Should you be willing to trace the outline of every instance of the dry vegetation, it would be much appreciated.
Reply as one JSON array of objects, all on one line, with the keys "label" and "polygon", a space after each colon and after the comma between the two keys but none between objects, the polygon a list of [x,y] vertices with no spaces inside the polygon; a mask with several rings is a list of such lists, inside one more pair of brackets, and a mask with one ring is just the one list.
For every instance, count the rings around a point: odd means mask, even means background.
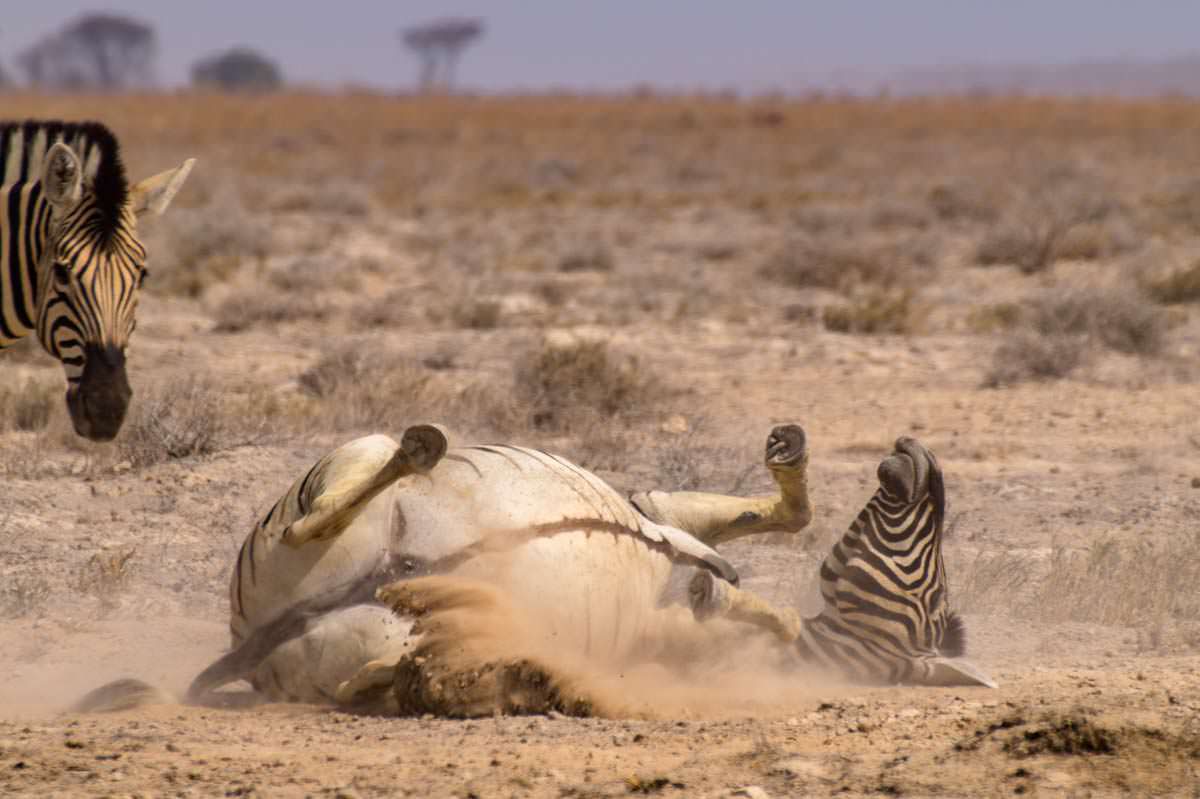
[{"label": "dry vegetation", "polygon": [[[717,98],[401,98],[363,94],[230,98],[185,95],[145,97],[4,97],[12,116],[99,117],[118,132],[134,177],[198,156],[198,168],[166,217],[144,223],[151,264],[129,363],[136,399],[121,437],[109,447],[78,442],[64,417],[61,368],[27,346],[0,355],[0,548],[0,618],[13,623],[60,617],[84,597],[103,615],[145,601],[219,621],[224,578],[243,530],[319,452],[354,435],[438,420],[467,437],[548,447],[597,470],[621,489],[766,490],[760,440],[774,422],[800,421],[809,429],[818,515],[809,534],[730,546],[751,587],[781,600],[803,595],[826,548],[870,493],[879,456],[901,432],[925,439],[945,463],[959,523],[947,550],[954,597],[1005,680],[1024,679],[1002,622],[1048,639],[1079,624],[1096,634],[1058,657],[1127,656],[1200,653],[1200,575],[1196,568],[1200,435],[1195,413],[1200,363],[1200,150],[1188,131],[1200,124],[1200,106],[1181,101],[1130,102],[1011,100],[740,102]],[[632,791],[671,791],[650,777],[627,783]]]}]

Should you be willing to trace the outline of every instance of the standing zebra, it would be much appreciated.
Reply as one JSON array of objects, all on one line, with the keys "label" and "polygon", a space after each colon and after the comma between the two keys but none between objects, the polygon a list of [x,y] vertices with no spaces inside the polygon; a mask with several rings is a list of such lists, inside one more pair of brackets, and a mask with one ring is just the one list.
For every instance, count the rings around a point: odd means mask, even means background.
[{"label": "standing zebra", "polygon": [[0,350],[35,330],[43,348],[64,364],[68,386],[65,400],[77,434],[96,441],[112,440],[120,429],[132,393],[125,372],[125,350],[134,327],[138,292],[145,275],[146,253],[136,234],[137,217],[149,209],[160,215],[184,183],[194,160],[128,187],[115,136],[100,123],[27,122],[0,123]]},{"label": "standing zebra", "polygon": [[958,658],[965,653],[965,631],[962,619],[949,610],[942,553],[945,496],[942,472],[933,454],[913,438],[897,440],[894,451],[881,462],[877,471],[880,487],[824,561],[819,574],[824,607],[817,616],[801,619],[792,609],[778,610],[754,595],[698,573],[689,589],[693,608],[699,618],[722,615],[762,627],[794,647],[801,660],[821,666],[861,682],[939,685],[996,685],[971,664]]}]

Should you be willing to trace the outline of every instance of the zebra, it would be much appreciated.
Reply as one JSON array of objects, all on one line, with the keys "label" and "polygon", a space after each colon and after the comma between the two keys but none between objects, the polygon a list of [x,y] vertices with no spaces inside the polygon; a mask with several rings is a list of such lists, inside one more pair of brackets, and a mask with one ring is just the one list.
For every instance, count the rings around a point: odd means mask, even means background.
[{"label": "zebra", "polygon": [[820,589],[824,607],[817,616],[802,619],[794,610],[774,608],[756,595],[696,574],[688,590],[694,614],[702,620],[719,615],[757,625],[793,646],[798,659],[844,675],[856,682],[881,684],[980,685],[994,688],[997,684],[963,659],[967,636],[962,618],[949,609],[942,545],[946,504],[943,474],[934,454],[914,439],[902,436],[878,468],[879,488],[821,564]]},{"label": "zebra", "polygon": [[139,291],[146,276],[146,253],[136,234],[137,217],[147,211],[163,214],[191,171],[194,159],[129,187],[115,136],[104,125],[94,122],[27,121],[0,123],[0,350],[35,331],[43,349],[63,364],[67,381],[66,403],[76,434],[95,441],[110,441],[119,432],[132,395],[125,369],[127,343],[136,325],[135,312]]},{"label": "zebra", "polygon": [[[355,439],[326,454],[296,480],[247,535],[230,571],[229,618],[232,649],[196,676],[185,698],[195,704],[215,704],[229,696],[220,687],[244,679],[268,699],[359,705],[390,685],[398,663],[424,644],[413,614],[383,598],[428,581],[449,578],[478,581],[497,587],[517,606],[534,609],[539,634],[560,650],[597,662],[623,662],[655,647],[664,615],[678,610],[690,624],[686,608],[664,609],[660,604],[675,564],[706,570],[719,580],[737,582],[737,572],[710,544],[767,531],[796,531],[808,524],[807,453],[803,429],[793,425],[776,428],[768,439],[764,461],[779,490],[750,498],[691,492],[655,492],[647,505],[687,522],[686,529],[652,518],[598,476],[555,454],[507,444],[449,446],[444,433],[430,424],[408,427],[399,443],[382,433]],[[78,705],[82,709],[113,708],[161,695],[140,680],[125,680],[98,688]]]}]

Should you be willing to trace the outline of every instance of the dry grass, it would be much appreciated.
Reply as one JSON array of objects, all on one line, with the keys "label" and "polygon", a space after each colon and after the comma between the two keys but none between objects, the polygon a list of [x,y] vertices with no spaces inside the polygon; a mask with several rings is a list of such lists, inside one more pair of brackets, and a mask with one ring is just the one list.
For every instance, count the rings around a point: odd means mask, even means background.
[{"label": "dry grass", "polygon": [[45,429],[51,417],[52,410],[63,402],[63,396],[65,392],[64,382],[59,378],[28,378],[20,382],[0,386],[0,434],[9,430],[24,431],[39,431]]},{"label": "dry grass", "polygon": [[1200,561],[1191,554],[1200,543],[1200,536],[1193,532],[1159,540],[1127,540],[1105,535],[1083,549],[1055,548],[1047,558],[996,552],[978,555],[950,570],[955,607],[966,613],[1009,613],[1015,618],[1042,623],[1081,622],[1138,629],[1151,639],[1163,639],[1163,630],[1180,629],[1183,643],[1200,648],[1200,639],[1187,624],[1200,618],[1200,592],[1185,590],[1164,590],[1164,586],[1192,586],[1200,584]]},{"label": "dry grass", "polygon": [[118,453],[134,468],[143,468],[169,460],[209,454],[224,446],[229,427],[220,390],[204,379],[189,377],[184,379],[152,387],[136,397],[117,443]]},{"label": "dry grass", "polygon": [[97,598],[104,609],[111,610],[117,603],[121,594],[128,590],[134,569],[134,559],[137,552],[136,548],[129,548],[94,553],[75,573],[70,587],[76,593]]}]

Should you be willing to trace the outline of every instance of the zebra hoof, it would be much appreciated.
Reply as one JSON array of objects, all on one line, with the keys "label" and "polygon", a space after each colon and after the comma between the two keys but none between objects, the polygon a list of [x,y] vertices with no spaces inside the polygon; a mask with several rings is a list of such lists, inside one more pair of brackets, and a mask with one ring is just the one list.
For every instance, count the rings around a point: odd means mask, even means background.
[{"label": "zebra hoof", "polygon": [[769,468],[800,468],[807,460],[807,444],[805,431],[798,425],[782,425],[774,428],[768,437],[765,456],[766,464]]},{"label": "zebra hoof", "polygon": [[688,591],[689,602],[695,619],[701,622],[726,615],[732,607],[732,593],[734,589],[726,581],[719,579],[709,572],[700,570],[691,580]]},{"label": "zebra hoof", "polygon": [[448,444],[445,434],[439,429],[432,425],[416,425],[405,430],[401,443],[401,448],[408,457],[412,467],[421,472],[426,472],[432,469],[441,459],[447,450]]}]

